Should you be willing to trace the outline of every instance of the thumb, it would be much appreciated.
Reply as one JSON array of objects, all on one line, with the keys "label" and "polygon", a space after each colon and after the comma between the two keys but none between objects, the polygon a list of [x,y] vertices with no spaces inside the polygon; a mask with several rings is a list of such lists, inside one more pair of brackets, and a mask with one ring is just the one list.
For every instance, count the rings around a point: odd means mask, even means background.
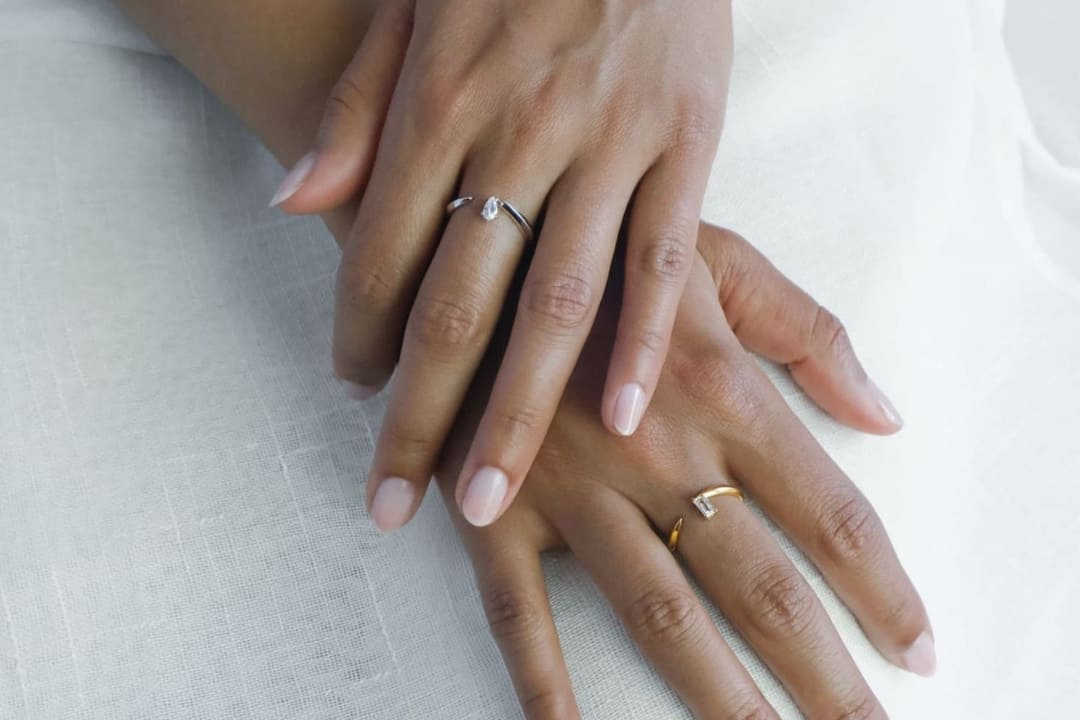
[{"label": "thumb", "polygon": [[730,231],[703,224],[699,237],[699,251],[712,271],[724,312],[736,336],[747,349],[775,362],[786,365],[794,379],[819,406],[839,421],[862,431],[883,435],[897,432],[904,424],[892,403],[869,377],[858,359],[843,324],[832,314],[781,273],[745,239]]},{"label": "thumb", "polygon": [[357,52],[334,87],[327,101],[322,122],[313,148],[298,161],[285,177],[270,204],[292,214],[310,214],[332,210],[361,195],[369,177],[385,119],[412,33],[412,1],[389,0],[380,5]]}]

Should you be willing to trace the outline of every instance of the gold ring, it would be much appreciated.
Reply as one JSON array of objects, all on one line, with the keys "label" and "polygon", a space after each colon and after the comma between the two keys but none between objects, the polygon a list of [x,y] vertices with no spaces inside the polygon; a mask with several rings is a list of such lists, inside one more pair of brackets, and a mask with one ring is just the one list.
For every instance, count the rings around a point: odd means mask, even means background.
[{"label": "gold ring", "polygon": [[670,552],[674,553],[677,545],[684,520],[681,516],[673,526],[668,536],[667,547]]},{"label": "gold ring", "polygon": [[[744,497],[740,489],[731,485],[721,485],[708,488],[690,500],[695,507],[707,520],[717,514],[717,509],[712,502],[713,498],[725,496],[737,498],[741,501]],[[667,540],[667,547],[670,552],[675,553],[684,523],[684,518],[680,516],[669,532]]]},{"label": "gold ring", "polygon": [[712,498],[723,496],[734,497],[740,500],[743,500],[743,493],[739,488],[729,485],[722,485],[709,488],[699,494],[692,499],[692,503],[705,519],[709,519],[715,515],[717,511],[716,506],[711,502]]}]

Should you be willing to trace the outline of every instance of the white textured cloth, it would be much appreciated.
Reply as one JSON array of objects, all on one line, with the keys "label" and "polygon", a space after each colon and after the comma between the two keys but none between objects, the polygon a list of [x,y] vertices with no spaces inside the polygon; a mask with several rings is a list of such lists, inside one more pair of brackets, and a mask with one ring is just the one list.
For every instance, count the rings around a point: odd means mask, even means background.
[{"label": "white textured cloth", "polygon": [[[347,403],[329,373],[330,283],[338,252],[317,222],[291,220],[265,208],[281,169],[192,78],[133,31],[102,0],[0,0],[0,718],[16,720],[159,718],[411,718],[497,720],[520,716],[507,677],[483,619],[466,558],[434,494],[406,531],[381,538],[362,514],[361,487],[382,408]],[[1074,80],[1080,53],[1060,28],[1077,28],[1075,3],[1023,0],[1009,29],[1032,114],[1027,112],[1005,51],[1002,2],[970,0],[737,0],[737,60],[729,122],[707,201],[707,217],[740,231],[846,321],[872,373],[895,399],[909,424],[895,439],[871,439],[837,427],[776,374],[793,406],[876,504],[932,612],[941,670],[931,682],[897,671],[879,658],[815,573],[799,560],[894,718],[1064,718],[1078,712],[1080,528],[1080,88]],[[614,720],[685,717],[685,711],[641,659],[572,557],[546,561],[553,606],[584,716]],[[798,715],[763,666],[731,639],[784,717]]]}]

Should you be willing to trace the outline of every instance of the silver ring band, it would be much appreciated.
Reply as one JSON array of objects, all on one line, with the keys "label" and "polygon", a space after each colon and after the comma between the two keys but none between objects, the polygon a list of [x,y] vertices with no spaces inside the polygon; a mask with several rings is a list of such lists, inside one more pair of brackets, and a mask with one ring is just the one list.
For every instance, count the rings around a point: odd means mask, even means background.
[{"label": "silver ring band", "polygon": [[[511,203],[492,195],[485,202],[481,210],[481,217],[487,222],[492,222],[498,217],[501,211],[505,211],[522,232],[527,242],[531,242],[534,238],[534,232],[530,223]],[[475,198],[471,196],[463,196],[455,199],[446,206],[446,212],[449,216],[459,209],[474,202]]]}]

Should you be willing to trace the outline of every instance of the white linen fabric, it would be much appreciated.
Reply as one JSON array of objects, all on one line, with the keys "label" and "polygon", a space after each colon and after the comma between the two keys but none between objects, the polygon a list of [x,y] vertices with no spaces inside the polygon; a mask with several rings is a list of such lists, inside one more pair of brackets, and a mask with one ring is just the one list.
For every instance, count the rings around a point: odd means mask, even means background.
[{"label": "white linen fabric", "polygon": [[[435,493],[407,530],[382,538],[363,514],[361,489],[383,405],[347,403],[330,374],[328,357],[335,247],[317,221],[289,219],[265,207],[281,171],[250,135],[186,72],[158,52],[102,0],[0,0],[0,718],[18,720],[156,718],[508,718],[520,715],[496,647],[488,636],[466,559]],[[909,424],[893,439],[861,437],[823,417],[776,369],[769,369],[793,406],[878,508],[933,617],[940,661],[939,677],[927,682],[881,661],[814,570],[795,553],[892,717],[1006,719],[1075,717],[1078,704],[1080,517],[1080,161],[1078,55],[1072,40],[1045,51],[1075,11],[1064,1],[1024,2],[1008,32],[1029,103],[1025,104],[1006,51],[1003,2],[990,0],[742,0],[736,2],[737,61],[727,130],[706,203],[708,218],[738,230],[845,320],[870,370],[895,399]],[[584,573],[569,556],[552,556],[544,566],[577,695],[587,719],[681,718],[686,711],[643,662]],[[724,631],[785,719],[799,716],[776,682],[725,624]]]}]

